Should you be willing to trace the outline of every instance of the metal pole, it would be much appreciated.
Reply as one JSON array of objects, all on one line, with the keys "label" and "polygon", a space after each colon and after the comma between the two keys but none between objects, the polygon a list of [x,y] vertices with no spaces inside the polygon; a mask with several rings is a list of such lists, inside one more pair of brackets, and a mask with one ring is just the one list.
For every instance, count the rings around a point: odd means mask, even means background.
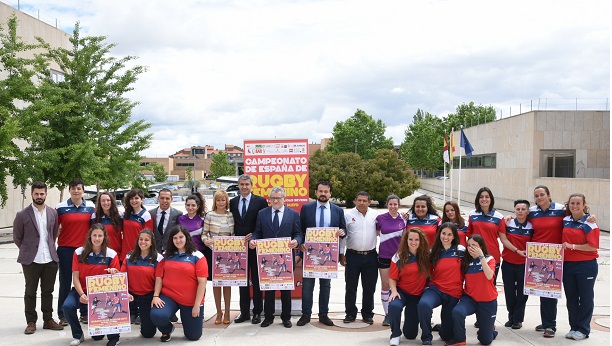
[{"label": "metal pole", "polygon": [[356,137],[355,142],[355,151],[354,149],[355,154],[357,154],[357,150],[358,140]]}]

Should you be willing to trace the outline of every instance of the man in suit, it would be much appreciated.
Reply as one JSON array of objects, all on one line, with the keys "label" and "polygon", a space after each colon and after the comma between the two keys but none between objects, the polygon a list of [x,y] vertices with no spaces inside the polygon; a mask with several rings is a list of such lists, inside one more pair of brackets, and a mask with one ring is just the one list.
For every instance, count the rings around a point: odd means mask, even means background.
[{"label": "man in suit", "polygon": [[169,231],[178,223],[177,218],[183,214],[183,212],[172,207],[171,208],[172,196],[172,191],[166,188],[164,188],[159,191],[158,200],[159,206],[149,212],[154,221],[155,228],[154,233],[157,246],[157,251],[162,254],[167,244]]},{"label": "man in suit", "polygon": [[[260,210],[269,207],[265,198],[252,194],[252,190],[253,186],[252,179],[249,174],[242,174],[238,180],[238,184],[240,191],[240,195],[235,197],[230,200],[230,210],[234,219],[234,234],[237,236],[245,236],[248,243],[256,226],[257,217]],[[261,323],[261,314],[263,310],[263,303],[262,294],[259,285],[259,280],[256,251],[253,249],[249,249],[248,254],[248,262],[247,266],[250,273],[253,295],[252,299],[253,303],[253,315],[252,324],[257,324]],[[239,287],[240,303],[240,315],[234,319],[234,323],[241,323],[250,319],[250,308],[251,298],[249,285]]]},{"label": "man in suit", "polygon": [[[249,243],[249,248],[256,249],[256,239],[291,237],[289,245],[291,249],[298,247],[301,244],[303,239],[300,227],[300,221],[299,214],[294,210],[284,206],[285,195],[285,190],[281,187],[273,187],[270,191],[270,196],[271,206],[261,210],[258,215],[255,230]],[[275,290],[269,290],[265,292],[264,313],[264,320],[261,324],[261,327],[267,327],[273,323],[275,308]],[[282,304],[281,317],[284,327],[291,328],[292,324],[290,320],[291,316],[291,290],[281,290],[281,302]]]},{"label": "man in suit", "polygon": [[16,214],[13,226],[13,239],[20,251],[16,262],[21,263],[25,280],[25,289],[24,300],[27,325],[24,334],[33,334],[36,330],[37,315],[36,308],[36,298],[38,282],[40,281],[41,293],[41,310],[43,314],[43,329],[62,330],[64,328],[52,319],[53,307],[53,294],[59,260],[55,244],[58,234],[59,225],[57,212],[52,208],[45,205],[47,190],[46,184],[42,182],[33,182],[31,190],[32,204]]},{"label": "man in suit", "polygon": [[[306,229],[312,227],[338,227],[337,235],[342,238],[345,234],[346,228],[343,209],[329,202],[332,192],[332,184],[328,181],[321,181],[317,183],[316,193],[317,201],[312,202],[307,204],[302,207],[300,215],[301,227],[302,233],[305,239]],[[302,314],[297,323],[298,327],[309,323],[311,318],[313,301],[313,294],[315,282],[315,278],[303,278],[302,295]],[[333,326],[334,324],[328,316],[331,279],[319,278],[319,321],[328,326]],[[302,244],[302,252],[306,252],[306,248]]]}]

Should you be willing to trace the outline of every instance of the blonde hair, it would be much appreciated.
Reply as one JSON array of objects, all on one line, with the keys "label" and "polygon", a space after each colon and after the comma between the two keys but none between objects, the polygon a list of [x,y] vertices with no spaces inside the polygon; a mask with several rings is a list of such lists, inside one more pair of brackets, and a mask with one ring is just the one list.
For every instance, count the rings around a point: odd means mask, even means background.
[{"label": "blonde hair", "polygon": [[229,197],[226,191],[224,190],[217,190],[214,195],[213,198],[213,208],[212,206],[213,211],[217,211],[217,207],[216,203],[218,199],[224,198],[226,201],[226,205],[225,210],[228,211],[229,209]]}]

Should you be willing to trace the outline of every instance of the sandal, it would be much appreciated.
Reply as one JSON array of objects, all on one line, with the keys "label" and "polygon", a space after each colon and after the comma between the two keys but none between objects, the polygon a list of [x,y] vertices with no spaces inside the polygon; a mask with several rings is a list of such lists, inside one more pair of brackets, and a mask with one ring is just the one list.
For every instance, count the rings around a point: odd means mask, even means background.
[{"label": "sandal", "polygon": [[222,323],[223,318],[223,314],[217,313],[217,318],[216,316],[215,324],[218,325]]}]

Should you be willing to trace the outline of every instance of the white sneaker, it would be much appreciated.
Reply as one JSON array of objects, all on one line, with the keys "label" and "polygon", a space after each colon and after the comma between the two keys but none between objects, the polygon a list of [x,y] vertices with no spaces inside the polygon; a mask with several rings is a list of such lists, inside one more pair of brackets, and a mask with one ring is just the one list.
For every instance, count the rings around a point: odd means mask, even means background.
[{"label": "white sneaker", "polygon": [[574,330],[570,330],[565,336],[565,338],[569,339],[573,339],[573,336],[575,332]]},{"label": "white sneaker", "polygon": [[588,338],[588,335],[585,334],[579,331],[575,331],[573,335],[572,334],[572,339],[577,340],[582,340]]},{"label": "white sneaker", "polygon": [[390,339],[390,346],[398,346],[400,342],[400,337],[394,337]]},{"label": "white sneaker", "polygon": [[76,338],[71,341],[69,345],[72,346],[77,346],[81,344],[84,340],[84,336],[80,336],[82,337],[80,339],[76,339]]}]

